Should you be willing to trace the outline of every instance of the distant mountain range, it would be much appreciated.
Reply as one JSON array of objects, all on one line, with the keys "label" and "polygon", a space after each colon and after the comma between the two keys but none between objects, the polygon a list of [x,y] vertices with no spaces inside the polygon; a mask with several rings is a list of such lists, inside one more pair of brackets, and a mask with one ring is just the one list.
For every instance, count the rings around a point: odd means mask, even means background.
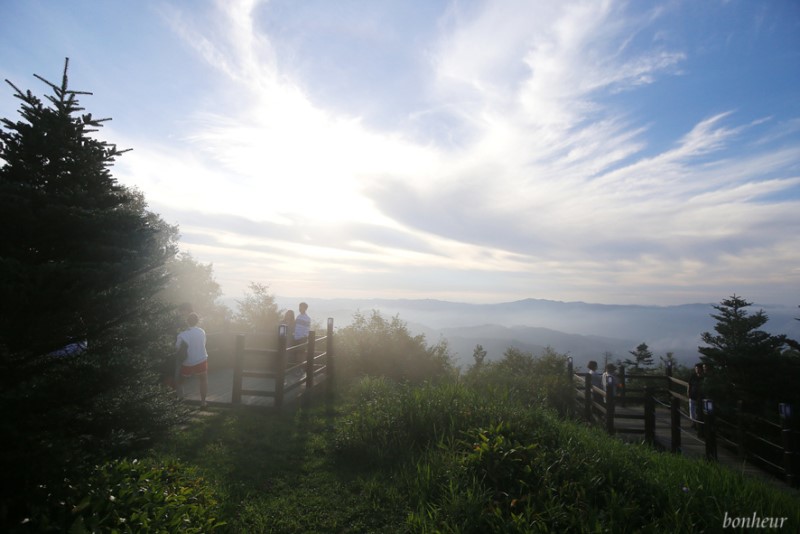
[{"label": "distant mountain range", "polygon": [[[670,306],[611,305],[531,299],[495,304],[469,304],[435,300],[371,299],[303,299],[310,304],[309,315],[323,325],[327,317],[333,317],[336,327],[348,326],[357,310],[367,315],[374,309],[387,318],[397,315],[414,334],[423,333],[430,345],[446,338],[458,364],[465,368],[473,363],[473,350],[478,343],[487,351],[487,360],[499,359],[507,348],[511,346],[538,354],[547,346],[573,357],[577,365],[584,366],[589,359],[601,360],[605,352],[611,352],[614,358],[626,359],[639,343],[646,342],[657,358],[671,350],[679,361],[690,363],[698,358],[697,347],[701,344],[700,337],[703,332],[712,331],[716,322],[710,315],[715,312],[711,304],[691,304]],[[774,334],[784,334],[800,340],[800,308],[787,306],[754,304],[750,309],[751,314],[763,309],[770,319],[763,329]],[[297,299],[276,298],[280,307],[296,308]]]}]

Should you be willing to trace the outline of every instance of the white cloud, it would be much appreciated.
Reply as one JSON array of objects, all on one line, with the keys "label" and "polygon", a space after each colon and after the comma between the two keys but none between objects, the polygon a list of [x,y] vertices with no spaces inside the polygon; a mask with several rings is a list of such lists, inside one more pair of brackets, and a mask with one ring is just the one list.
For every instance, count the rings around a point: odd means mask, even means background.
[{"label": "white cloud", "polygon": [[[213,259],[218,277],[230,276],[238,287],[255,278],[273,279],[277,293],[356,291],[359,279],[377,292],[422,269],[449,274],[468,295],[491,294],[498,285],[522,297],[529,282],[552,297],[620,301],[614,294],[633,299],[647,287],[668,299],[667,280],[682,294],[715,280],[712,291],[766,273],[766,280],[797,279],[795,238],[775,230],[782,224],[798,226],[797,199],[775,204],[764,200],[798,186],[798,148],[759,143],[752,130],[761,127],[760,138],[783,139],[763,121],[740,124],[734,111],[706,115],[664,150],[648,145],[652,122],[608,99],[676,75],[688,56],[684,50],[666,48],[657,25],[664,9],[632,14],[629,4],[611,2],[486,3],[474,8],[453,7],[443,16],[424,88],[428,100],[413,118],[423,124],[435,113],[458,135],[424,145],[402,123],[391,129],[369,128],[361,118],[314,101],[307,87],[282,67],[273,42],[258,23],[259,1],[219,2],[214,13],[191,16],[177,10],[168,13],[174,29],[225,77],[210,86],[220,107],[197,112],[181,142],[168,150],[151,147],[145,139],[127,140],[137,151],[125,156],[124,173],[142,186],[151,201],[177,216],[188,209],[209,214],[234,214],[238,219],[211,218],[217,226],[195,219],[180,224],[191,237],[186,243],[198,257]],[[744,135],[752,135],[748,150],[736,152]],[[797,123],[788,122],[781,135],[791,135]]]}]

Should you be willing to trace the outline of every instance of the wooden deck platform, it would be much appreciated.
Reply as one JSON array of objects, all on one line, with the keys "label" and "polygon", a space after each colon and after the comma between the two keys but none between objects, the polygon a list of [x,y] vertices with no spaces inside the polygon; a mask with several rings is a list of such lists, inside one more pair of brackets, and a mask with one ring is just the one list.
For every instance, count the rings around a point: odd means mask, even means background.
[{"label": "wooden deck platform", "polygon": [[[209,371],[207,402],[209,406],[226,407],[232,407],[233,379],[233,368],[225,368]],[[301,374],[296,374],[286,381],[284,403],[288,406],[294,404],[305,392],[305,386],[302,382],[305,378],[305,373]],[[244,377],[242,385],[244,390],[261,390],[275,392],[275,379]],[[186,402],[193,404],[200,404],[199,383],[195,377],[186,381],[184,385],[183,397]],[[241,405],[253,407],[274,408],[274,398],[270,397],[247,395],[242,394]],[[323,375],[315,378],[314,386],[316,386],[325,380]]]}]

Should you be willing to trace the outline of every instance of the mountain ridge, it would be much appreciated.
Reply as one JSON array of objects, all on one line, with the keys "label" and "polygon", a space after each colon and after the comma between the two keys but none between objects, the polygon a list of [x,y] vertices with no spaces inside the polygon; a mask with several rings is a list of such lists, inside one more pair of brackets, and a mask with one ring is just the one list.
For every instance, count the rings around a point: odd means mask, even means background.
[{"label": "mountain ridge", "polygon": [[[586,303],[527,298],[503,303],[475,304],[432,299],[342,298],[335,299],[275,297],[279,306],[294,309],[301,300],[308,302],[310,315],[322,324],[327,317],[333,317],[337,327],[349,325],[356,311],[366,314],[374,310],[387,317],[398,316],[414,334],[424,333],[429,344],[445,339],[456,357],[456,363],[464,367],[471,365],[474,347],[478,344],[491,351],[487,358],[498,359],[509,346],[537,353],[549,346],[558,352],[570,354],[579,366],[590,359],[601,360],[605,352],[612,352],[614,359],[623,359],[642,342],[647,343],[657,358],[671,351],[683,364],[698,359],[697,347],[702,345],[700,337],[703,332],[712,332],[716,322],[711,316],[714,304],[694,303],[664,306]],[[770,319],[763,329],[771,334],[785,334],[794,339],[800,338],[800,321],[794,320],[800,313],[797,307],[754,304],[747,310],[752,314],[763,309]]]}]

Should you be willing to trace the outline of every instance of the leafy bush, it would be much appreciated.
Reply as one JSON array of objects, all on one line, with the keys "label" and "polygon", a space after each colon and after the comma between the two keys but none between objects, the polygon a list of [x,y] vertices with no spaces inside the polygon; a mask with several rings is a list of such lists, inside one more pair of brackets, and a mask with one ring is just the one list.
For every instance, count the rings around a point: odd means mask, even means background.
[{"label": "leafy bush", "polygon": [[355,314],[352,324],[340,330],[337,334],[336,344],[337,366],[337,376],[345,383],[364,376],[383,377],[419,384],[429,380],[452,376],[454,371],[447,344],[444,340],[432,346],[428,346],[424,335],[412,336],[405,323],[396,316],[387,321],[377,310],[368,317],[360,313]]},{"label": "leafy bush", "polygon": [[[424,492],[426,498],[409,517],[409,524],[415,531],[468,532],[695,532],[720,530],[725,513],[733,517],[786,517],[789,525],[800,525],[800,514],[794,497],[720,466],[656,452],[641,445],[630,445],[594,430],[556,419],[542,411],[535,419],[519,420],[510,416],[502,422],[470,430],[452,448],[441,445],[437,453],[425,456],[416,471],[440,473],[435,487],[423,480],[417,490],[411,480],[409,493]],[[464,522],[465,509],[471,519]]]},{"label": "leafy bush", "polygon": [[508,396],[499,391],[489,394],[477,391],[461,383],[453,382],[416,386],[402,385],[383,378],[365,378],[354,387],[349,412],[338,425],[336,447],[340,454],[364,460],[370,460],[378,462],[399,460],[438,442],[454,439],[462,430],[482,425],[514,412],[516,408],[510,402]]},{"label": "leafy bush", "polygon": [[539,357],[512,347],[506,350],[503,359],[474,366],[466,373],[465,381],[477,390],[485,393],[492,389],[506,389],[512,398],[525,405],[547,406],[555,409],[561,414],[568,413],[571,407],[573,394],[571,382],[567,374],[567,357],[548,347]]},{"label": "leafy bush", "polygon": [[552,410],[524,404],[503,389],[449,382],[409,386],[383,378],[364,378],[345,404],[268,417],[255,411],[229,412],[194,423],[165,454],[191,459],[220,480],[228,495],[224,517],[231,532],[498,532],[720,532],[724,517],[787,517],[787,532],[800,524],[796,496],[714,464],[654,451],[644,446],[627,444],[595,429],[558,418]]},{"label": "leafy bush", "polygon": [[158,463],[153,461],[119,460],[96,466],[86,480],[72,484],[67,479],[61,487],[40,486],[39,491],[40,504],[34,505],[31,516],[23,522],[22,530],[34,532],[67,531],[75,534],[101,531],[124,532],[177,532],[194,533],[215,531],[226,523],[219,520],[221,507],[210,485],[197,474],[196,468],[186,467],[176,462]]},{"label": "leafy bush", "polygon": [[472,449],[463,458],[462,465],[492,490],[494,502],[511,499],[510,506],[520,501],[527,500],[525,485],[525,480],[531,478],[533,464],[537,454],[538,444],[526,444],[518,439],[509,423],[502,422],[484,429],[479,429],[476,434],[476,439],[461,443]]}]

